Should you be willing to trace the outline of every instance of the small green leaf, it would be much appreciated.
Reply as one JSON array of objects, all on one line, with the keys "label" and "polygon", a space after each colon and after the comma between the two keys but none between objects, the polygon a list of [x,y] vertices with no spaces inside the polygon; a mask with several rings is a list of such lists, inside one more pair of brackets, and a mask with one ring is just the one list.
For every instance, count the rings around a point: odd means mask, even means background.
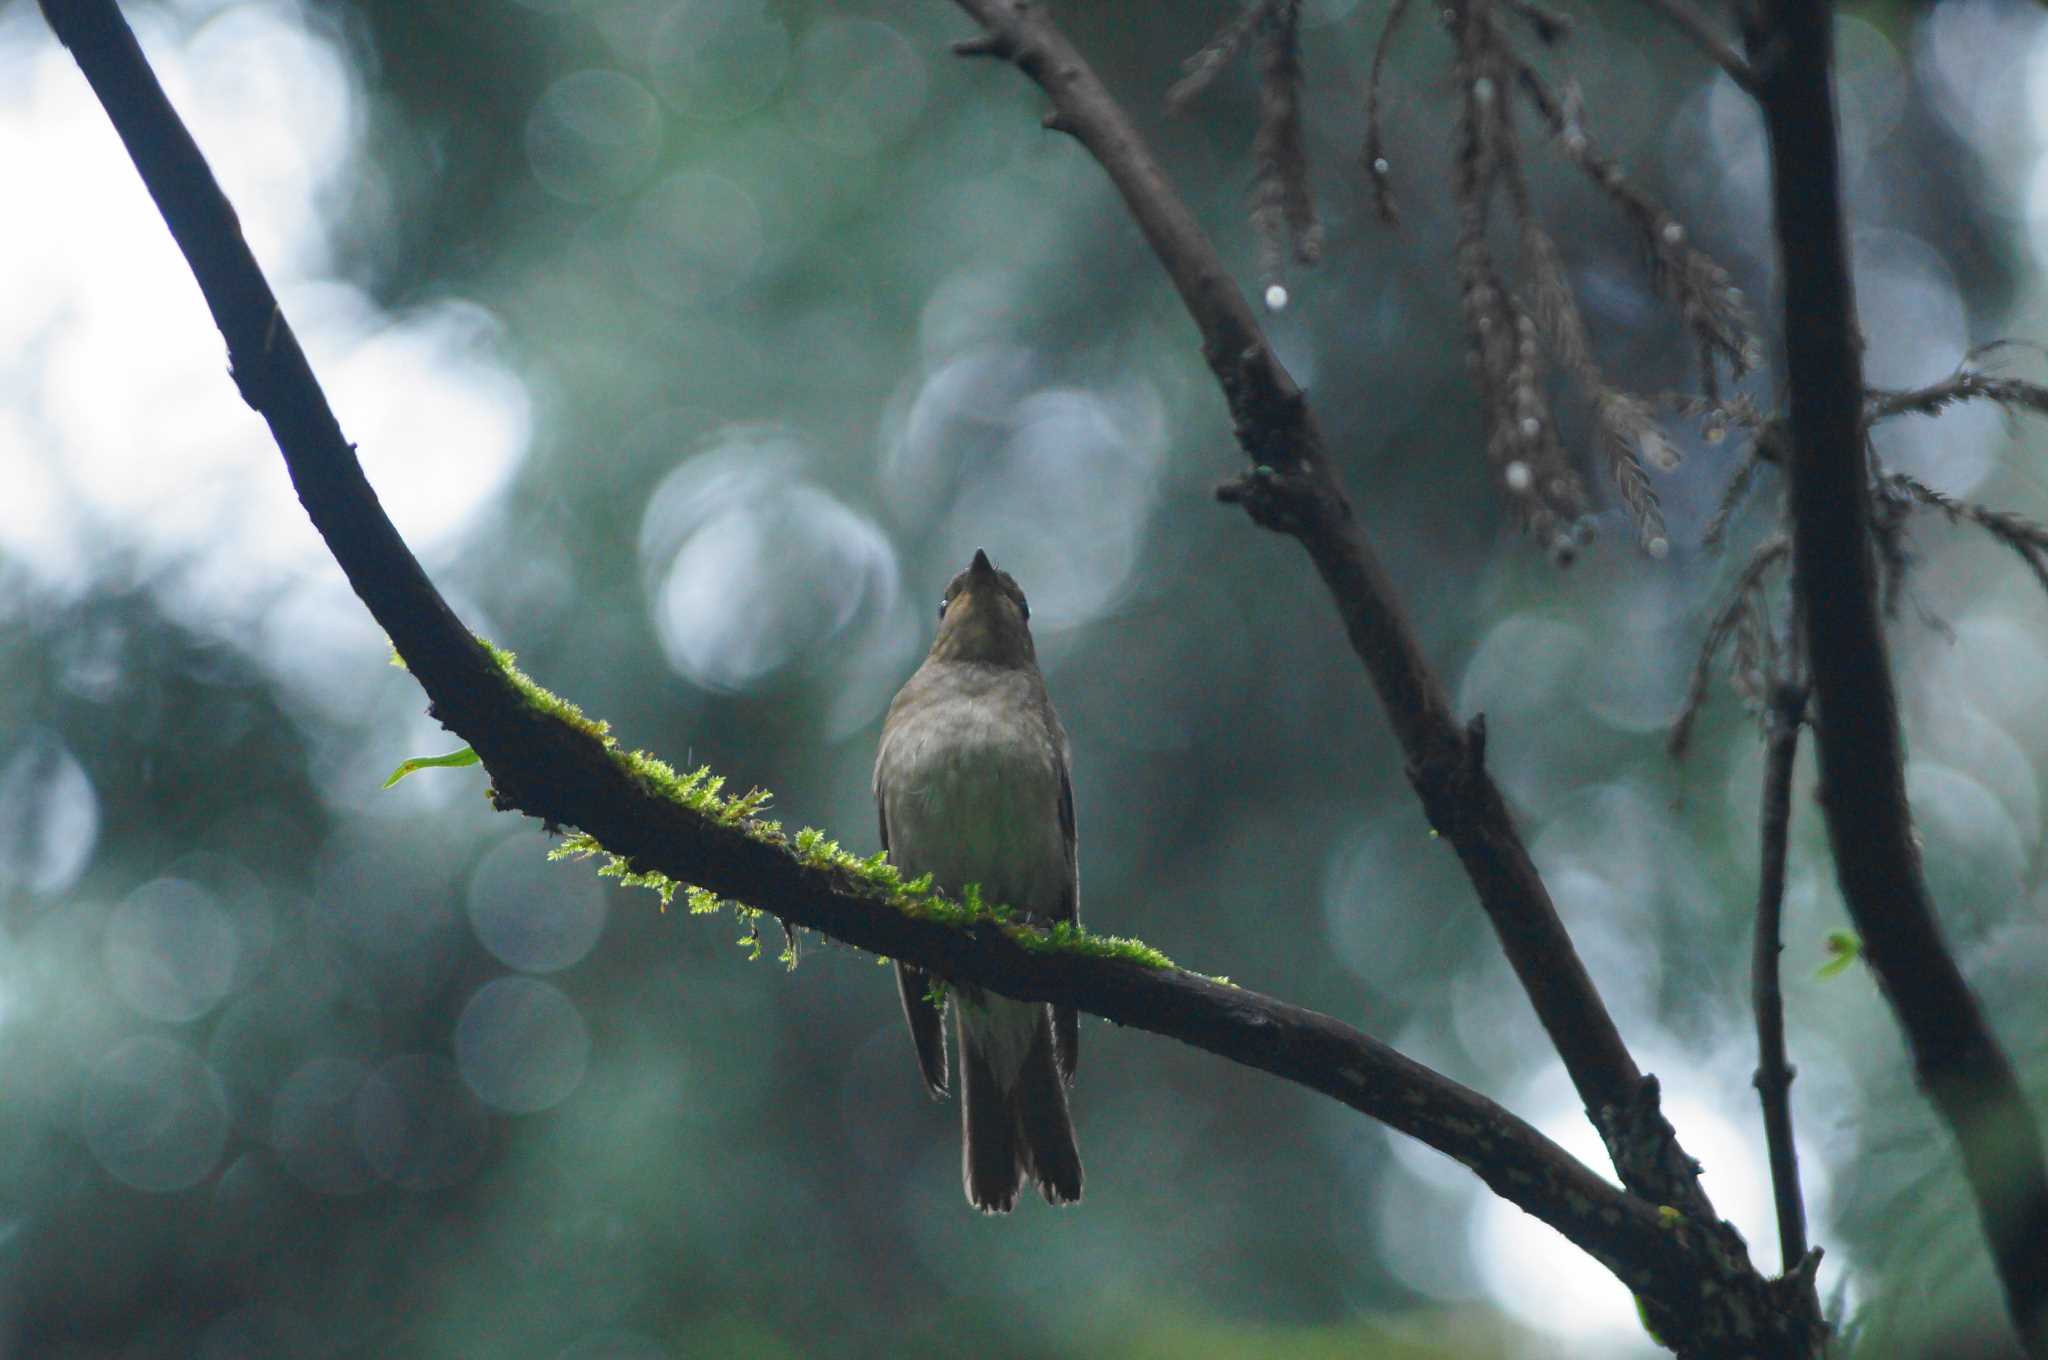
[{"label": "small green leaf", "polygon": [[460,750],[443,755],[410,758],[401,763],[386,780],[382,787],[388,789],[408,775],[425,768],[442,767],[460,767],[478,764],[480,758],[473,748],[465,747]]},{"label": "small green leaf", "polygon": [[1862,950],[1861,938],[1854,932],[1846,929],[1837,929],[1828,932],[1825,938],[1825,948],[1830,957],[1815,970],[1814,978],[1823,980],[1837,976],[1843,972],[1860,957]]}]

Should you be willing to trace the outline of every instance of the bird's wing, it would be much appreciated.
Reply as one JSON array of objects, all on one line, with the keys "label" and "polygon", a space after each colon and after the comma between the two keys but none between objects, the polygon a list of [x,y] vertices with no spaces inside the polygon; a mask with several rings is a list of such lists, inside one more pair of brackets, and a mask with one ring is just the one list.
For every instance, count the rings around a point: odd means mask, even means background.
[{"label": "bird's wing", "polygon": [[[1079,923],[1077,829],[1068,759],[1063,748],[1060,753],[1059,820],[1066,851],[1065,872],[1058,918],[1075,924]],[[1055,1054],[1061,1075],[1071,1083],[1078,1064],[1078,1017],[1072,1007],[1055,1007],[1053,1013]]]},{"label": "bird's wing", "polygon": [[[932,999],[930,978],[920,970],[899,962],[896,971],[902,1005],[915,1047],[920,1071],[929,1094],[936,1099],[945,1099],[949,1093],[949,1069],[945,1045],[942,1007]],[[882,848],[887,851],[890,844],[887,805],[878,788],[876,793]]]}]

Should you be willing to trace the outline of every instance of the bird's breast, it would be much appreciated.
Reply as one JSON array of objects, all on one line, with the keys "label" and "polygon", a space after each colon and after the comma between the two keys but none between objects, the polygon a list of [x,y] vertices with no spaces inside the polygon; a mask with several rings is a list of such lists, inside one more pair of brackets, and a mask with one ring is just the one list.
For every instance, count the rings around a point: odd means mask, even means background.
[{"label": "bird's breast", "polygon": [[1000,694],[965,694],[921,704],[895,723],[879,759],[877,782],[889,824],[891,860],[910,878],[930,871],[941,890],[957,894],[969,883],[979,883],[984,900],[1046,915],[1059,909],[1066,871],[1066,850],[1059,818],[1060,774],[1054,742],[1035,711]]}]

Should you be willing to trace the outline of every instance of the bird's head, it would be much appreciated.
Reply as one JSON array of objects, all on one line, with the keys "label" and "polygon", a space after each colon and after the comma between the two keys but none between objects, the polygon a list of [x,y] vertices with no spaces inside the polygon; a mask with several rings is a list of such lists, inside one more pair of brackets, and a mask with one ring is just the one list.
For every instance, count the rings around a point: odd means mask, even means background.
[{"label": "bird's head", "polygon": [[933,659],[982,662],[1002,666],[1024,667],[1036,665],[1035,652],[1028,624],[1029,607],[1024,594],[1012,576],[995,568],[983,550],[978,550],[968,567],[953,578],[941,599],[939,629],[930,653]]}]

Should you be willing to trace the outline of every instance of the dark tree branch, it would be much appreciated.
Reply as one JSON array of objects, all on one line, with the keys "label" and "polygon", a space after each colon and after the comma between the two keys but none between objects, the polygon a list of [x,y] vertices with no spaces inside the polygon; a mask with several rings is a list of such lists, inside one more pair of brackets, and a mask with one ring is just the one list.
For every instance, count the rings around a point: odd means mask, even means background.
[{"label": "dark tree branch", "polygon": [[1794,584],[1814,685],[1823,808],[1843,895],[1876,976],[1907,1037],[1918,1082],[1953,1133],[2015,1324],[2032,1355],[2048,1358],[2048,1182],[2039,1130],[2016,1077],[1943,939],[1921,872],[1903,778],[1900,723],[1879,615],[1858,327],[1848,266],[1831,77],[1831,7],[1806,0],[1770,0],[1751,15],[1746,36],[1771,150],[1775,217],[1781,255],[1791,431],[1789,488],[1794,538]]},{"label": "dark tree branch", "polygon": [[310,518],[433,702],[432,712],[483,756],[500,806],[586,831],[638,871],[660,872],[949,979],[975,982],[1019,999],[1069,1005],[1192,1045],[1327,1094],[1462,1161],[1500,1195],[1550,1224],[1609,1267],[1702,1355],[1810,1355],[1812,1339],[1730,1245],[1723,1228],[1616,1190],[1509,1112],[1333,1019],[1184,971],[1048,945],[1032,932],[987,921],[964,929],[902,910],[850,870],[804,863],[777,834],[705,816],[654,790],[592,732],[533,705],[448,608],[384,515],[239,230],[234,213],[110,0],[43,0],[44,12],[98,94],[185,254],[227,342],[240,391],[270,425]]},{"label": "dark tree branch", "polygon": [[1761,849],[1757,913],[1752,958],[1752,1007],[1759,1040],[1759,1062],[1753,1080],[1761,1103],[1781,1249],[1781,1270],[1793,1271],[1807,1254],[1805,1217],[1788,1091],[1795,1074],[1787,1059],[1780,971],[1782,906],[1785,886],[1792,779],[1807,696],[1805,686],[1793,680],[1779,679],[1767,709],[1766,765],[1761,805]]},{"label": "dark tree branch", "polygon": [[1389,576],[1368,543],[1326,453],[1322,433],[1297,385],[1279,363],[1241,291],[1122,108],[1037,0],[957,0],[985,31],[989,49],[1007,57],[1046,92],[1062,124],[1101,164],[1171,279],[1203,338],[1203,351],[1232,412],[1237,440],[1254,467],[1218,490],[1220,500],[1242,505],[1259,525],[1297,537],[1319,570],[1407,758],[1407,771],[1432,825],[1453,845],[1534,1007],[1630,1190],[1706,1220],[1714,1216],[1697,1183],[1697,1164],[1684,1154],[1658,1108],[1656,1083],[1641,1074],[1576,953],[1496,786],[1483,767],[1482,728],[1458,723],[1443,684],[1424,656]]}]

